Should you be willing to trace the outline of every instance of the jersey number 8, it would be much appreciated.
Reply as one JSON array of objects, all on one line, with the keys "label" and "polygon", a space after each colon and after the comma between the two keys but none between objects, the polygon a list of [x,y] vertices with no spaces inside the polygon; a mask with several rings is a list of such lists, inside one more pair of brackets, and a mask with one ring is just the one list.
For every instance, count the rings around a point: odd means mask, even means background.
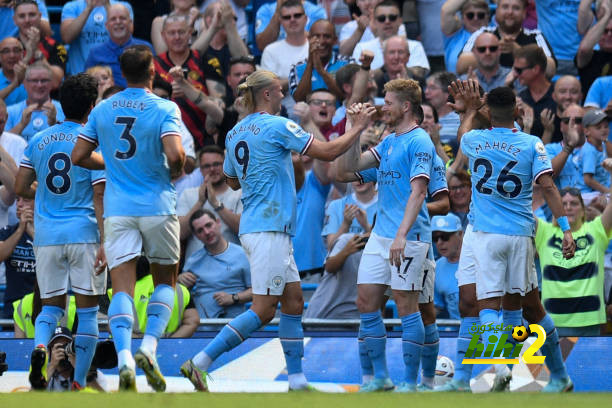
[{"label": "jersey number 8", "polygon": [[[72,166],[70,158],[66,153],[59,152],[54,154],[49,158],[48,163],[49,173],[46,178],[46,184],[49,191],[55,194],[64,194],[71,188],[71,180],[68,174]],[[57,176],[61,179],[61,183],[58,187],[53,183]],[[63,166],[58,169],[58,162],[63,162]]]}]

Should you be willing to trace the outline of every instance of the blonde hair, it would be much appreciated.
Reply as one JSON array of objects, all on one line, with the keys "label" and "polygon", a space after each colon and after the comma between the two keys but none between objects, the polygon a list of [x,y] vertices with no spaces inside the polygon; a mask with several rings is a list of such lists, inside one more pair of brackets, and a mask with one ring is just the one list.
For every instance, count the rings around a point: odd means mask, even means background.
[{"label": "blonde hair", "polygon": [[106,73],[109,77],[113,78],[112,73],[112,71],[110,67],[105,65],[97,65],[91,67],[87,69],[85,73],[86,73],[93,76],[98,72],[106,72]]},{"label": "blonde hair", "polygon": [[256,102],[255,98],[260,91],[266,89],[272,85],[274,81],[278,79],[277,75],[272,72],[264,70],[258,70],[247,76],[244,82],[237,86],[238,95],[243,97],[245,107],[247,108],[247,111],[251,113],[255,111]]},{"label": "blonde hair", "polygon": [[385,83],[384,88],[385,93],[391,92],[395,94],[401,102],[411,102],[412,114],[418,114],[420,106],[422,102],[422,92],[418,82],[411,79],[395,79]]}]

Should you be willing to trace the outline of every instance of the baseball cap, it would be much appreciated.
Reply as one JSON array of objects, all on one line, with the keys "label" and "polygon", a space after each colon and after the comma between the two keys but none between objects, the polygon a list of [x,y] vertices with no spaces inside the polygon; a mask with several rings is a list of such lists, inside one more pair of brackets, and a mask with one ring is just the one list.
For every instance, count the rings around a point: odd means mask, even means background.
[{"label": "baseball cap", "polygon": [[462,228],[461,220],[455,215],[450,213],[444,216],[436,216],[432,217],[431,222],[431,227],[432,231],[453,232],[460,231],[464,228]]},{"label": "baseball cap", "polygon": [[55,341],[60,338],[65,338],[69,340],[72,340],[72,332],[66,327],[61,326],[63,327],[57,327],[55,330],[53,335],[48,343],[49,345],[53,343]]},{"label": "baseball cap", "polygon": [[583,118],[582,122],[583,126],[590,126],[599,124],[602,120],[607,119],[607,115],[603,110],[599,109],[593,109],[595,110],[590,110],[586,112]]}]

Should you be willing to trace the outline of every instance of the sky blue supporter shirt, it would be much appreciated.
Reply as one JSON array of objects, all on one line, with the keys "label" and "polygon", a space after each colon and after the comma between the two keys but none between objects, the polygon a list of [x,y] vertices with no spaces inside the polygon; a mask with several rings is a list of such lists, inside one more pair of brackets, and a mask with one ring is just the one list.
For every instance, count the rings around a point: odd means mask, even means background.
[{"label": "sky blue supporter shirt", "polygon": [[243,213],[241,218],[239,235],[257,232],[284,232],[294,236],[296,227],[296,190],[291,152],[305,153],[312,142],[314,138],[294,122],[288,119],[263,112],[257,112],[247,116],[239,122],[226,134],[226,152],[223,169],[226,176],[239,179],[242,190]]},{"label": "sky blue supporter shirt", "polygon": [[[344,218],[344,210],[346,205],[356,205],[360,208],[366,210],[366,217],[370,225],[372,224],[376,213],[377,194],[369,203],[363,203],[357,200],[355,193],[352,193],[348,195],[330,202],[325,212],[325,220],[322,232],[322,237],[337,233],[341,226]],[[363,228],[357,219],[358,218],[354,218],[349,228],[348,233],[360,234],[364,233]],[[366,173],[374,169],[374,176],[372,181],[376,181],[376,168],[365,170]]]},{"label": "sky blue supporter shirt", "polygon": [[[373,232],[380,236],[393,239],[396,234],[404,215],[406,205],[412,191],[410,182],[417,177],[424,177],[429,181],[434,158],[436,155],[434,146],[428,134],[422,128],[417,128],[408,132],[397,135],[393,133],[386,137],[381,143],[370,150],[379,163],[377,175],[378,187],[378,195],[377,218]],[[415,221],[407,235],[406,240],[431,242],[431,232],[428,213],[424,202]]]},{"label": "sky blue supporter shirt", "polygon": [[580,150],[579,173],[578,182],[576,186],[580,189],[582,193],[597,191],[586,185],[584,178],[584,174],[592,174],[594,180],[606,187],[610,188],[610,175],[601,164],[606,157],[605,147],[602,146],[602,151],[600,151],[593,145],[587,141]]},{"label": "sky blue supporter shirt", "polygon": [[305,271],[323,267],[327,250],[321,235],[325,216],[325,206],[327,197],[331,188],[330,184],[324,185],[320,182],[313,171],[308,171],[305,176],[304,183],[296,195],[297,202],[296,211],[296,232],[293,238],[294,257],[299,271]]},{"label": "sky blue supporter shirt", "polygon": [[[566,187],[576,187],[580,182],[582,175],[580,172],[580,155],[581,147],[579,147],[574,149],[568,158],[564,166],[559,174],[555,179],[555,184],[559,190]],[[561,143],[549,143],[545,145],[548,155],[551,160],[561,152],[563,147]]]},{"label": "sky blue supporter shirt", "polygon": [[211,255],[205,247],[196,251],[186,260],[183,270],[192,272],[197,276],[197,280],[192,290],[193,298],[201,318],[232,317],[237,315],[244,311],[244,304],[240,304],[224,307],[217,304],[213,297],[214,293],[222,291],[231,294],[243,291],[251,286],[250,266],[244,250],[236,244],[230,243],[227,250],[217,255]]},{"label": "sky blue supporter shirt", "polygon": [[[26,127],[22,131],[20,135],[27,141],[28,141],[37,133],[50,127],[49,126],[47,114],[42,110],[36,110],[32,112],[30,121]],[[8,118],[5,126],[5,130],[9,131],[21,121],[23,111],[24,111],[27,106],[27,100],[22,100],[22,101],[7,107]],[[59,102],[55,100],[51,100],[56,109],[56,122],[62,122],[65,118],[63,111]]]},{"label": "sky blue supporter shirt", "polygon": [[170,178],[170,174],[161,139],[168,135],[180,135],[180,111],[174,102],[160,98],[149,91],[141,88],[128,88],[99,103],[92,111],[79,137],[100,146],[100,150],[104,158],[107,179],[104,198],[104,216],[144,216],[171,215],[176,213],[176,193]]},{"label": "sky blue supporter shirt", "polygon": [[450,263],[446,257],[440,257],[436,262],[435,280],[434,287],[434,302],[435,306],[448,312],[449,318],[454,319],[460,319],[459,308],[459,292],[458,283],[455,274],[458,268],[458,263]]},{"label": "sky blue supporter shirt", "polygon": [[578,11],[580,0],[536,0],[537,23],[540,30],[551,46],[555,55],[559,59],[573,61],[578,49],[581,39],[581,37],[577,30]]},{"label": "sky blue supporter shirt", "polygon": [[480,231],[508,235],[533,236],[535,229],[532,207],[532,183],[542,174],[552,172],[550,161],[545,147],[539,138],[514,129],[504,128],[494,128],[483,130],[473,130],[465,134],[461,140],[461,149],[468,158],[471,171],[472,189],[472,200],[471,211],[474,231]]},{"label": "sky blue supporter shirt", "polygon": [[53,126],[37,134],[30,140],[21,163],[21,167],[30,168],[36,172],[37,186],[35,204],[35,218],[36,232],[33,245],[42,246],[83,243],[99,243],[99,233],[94,210],[92,185],[105,181],[103,171],[93,171],[71,164],[71,154],[82,126],[74,122],[68,121]]},{"label": "sky blue supporter shirt", "polygon": [[[23,101],[27,98],[27,93],[23,84],[21,84],[6,96],[4,100],[7,106]],[[0,68],[0,89],[3,89],[10,85],[11,81],[7,79],[2,70]]]},{"label": "sky blue supporter shirt", "polygon": [[[75,74],[84,71],[85,67],[85,63],[90,51],[94,46],[105,42],[109,37],[105,25],[107,17],[106,10],[104,6],[98,6],[91,11],[80,34],[72,43],[68,44],[68,59],[66,69],[66,74]],[[61,21],[78,18],[86,8],[86,0],[74,0],[66,3],[63,7],[61,17]],[[110,4],[120,3],[126,6],[130,12],[130,16],[133,18],[133,10],[129,3],[121,1],[110,0]]]}]

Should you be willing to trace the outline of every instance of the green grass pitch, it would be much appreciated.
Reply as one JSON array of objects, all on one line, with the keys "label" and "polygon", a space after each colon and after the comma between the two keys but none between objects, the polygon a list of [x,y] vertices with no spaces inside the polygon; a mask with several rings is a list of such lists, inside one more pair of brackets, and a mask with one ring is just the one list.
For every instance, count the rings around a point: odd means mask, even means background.
[{"label": "green grass pitch", "polygon": [[447,393],[405,394],[380,393],[372,394],[338,394],[316,393],[266,394],[144,394],[127,393],[93,394],[28,392],[24,393],[2,394],[0,398],[2,408],[27,408],[31,407],[58,408],[135,408],[139,407],[154,408],[184,407],[257,408],[372,408],[411,406],[409,408],[474,407],[525,407],[546,408],[597,406],[610,406],[612,399],[610,394],[581,393],[548,395],[536,393],[466,394]]}]

